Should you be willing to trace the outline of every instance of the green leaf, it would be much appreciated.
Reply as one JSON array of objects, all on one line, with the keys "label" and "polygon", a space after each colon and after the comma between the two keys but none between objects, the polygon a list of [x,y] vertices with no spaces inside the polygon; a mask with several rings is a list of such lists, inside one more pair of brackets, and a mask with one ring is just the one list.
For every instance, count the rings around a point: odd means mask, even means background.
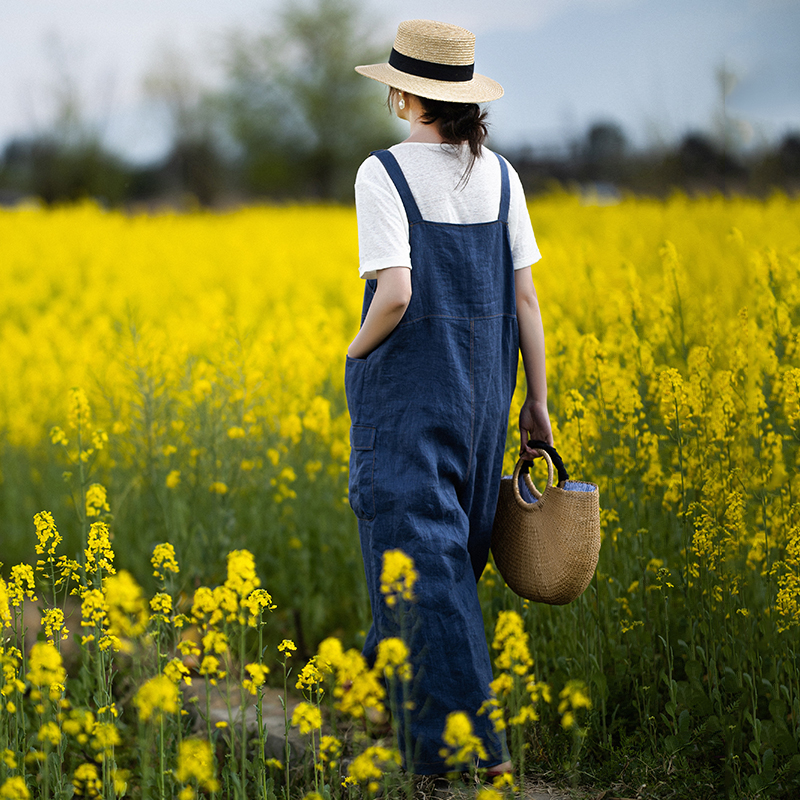
[{"label": "green leaf", "polygon": [[787,708],[786,703],[778,699],[772,699],[769,704],[769,711],[771,715],[776,721],[785,725],[786,724]]},{"label": "green leaf", "polygon": [[690,731],[691,716],[688,709],[684,709],[679,716],[678,725],[679,733],[682,735],[688,735]]},{"label": "green leaf", "polygon": [[687,675],[691,680],[700,681],[703,674],[703,666],[698,660],[690,660],[685,663],[685,670]]},{"label": "green leaf", "polygon": [[704,728],[707,733],[713,733],[717,732],[721,730],[721,726],[718,717],[715,715],[711,715],[706,719],[704,724]]}]

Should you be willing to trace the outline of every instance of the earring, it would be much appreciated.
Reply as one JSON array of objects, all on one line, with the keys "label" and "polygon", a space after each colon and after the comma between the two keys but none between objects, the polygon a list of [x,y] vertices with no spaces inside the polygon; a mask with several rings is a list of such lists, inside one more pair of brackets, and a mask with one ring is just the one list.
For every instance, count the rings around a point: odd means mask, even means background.
[{"label": "earring", "polygon": [[401,96],[398,102],[398,105],[399,109],[403,110],[404,109],[406,104],[404,98]]}]

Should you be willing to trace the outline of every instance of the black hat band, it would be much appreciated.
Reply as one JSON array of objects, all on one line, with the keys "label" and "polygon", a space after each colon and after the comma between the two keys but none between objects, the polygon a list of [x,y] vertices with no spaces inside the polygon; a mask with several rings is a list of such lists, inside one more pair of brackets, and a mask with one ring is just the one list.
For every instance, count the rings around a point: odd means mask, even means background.
[{"label": "black hat band", "polygon": [[404,55],[392,48],[389,60],[389,65],[402,72],[416,76],[436,80],[458,82],[464,82],[472,80],[474,73],[474,64],[464,65],[447,65],[422,60]]}]

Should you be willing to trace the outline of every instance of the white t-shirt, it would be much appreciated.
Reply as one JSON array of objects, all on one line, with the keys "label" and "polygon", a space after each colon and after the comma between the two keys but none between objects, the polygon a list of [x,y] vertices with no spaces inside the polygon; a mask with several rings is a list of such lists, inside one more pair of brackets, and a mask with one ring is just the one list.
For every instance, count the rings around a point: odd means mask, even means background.
[{"label": "white t-shirt", "polygon": [[[461,180],[469,159],[469,145],[444,145],[436,143],[404,142],[390,148],[406,179],[422,216],[425,221],[464,224],[489,222],[498,218],[501,195],[501,170],[496,155],[484,147],[481,156],[476,161],[466,184]],[[382,162],[371,156],[359,168],[355,184],[355,195],[358,225],[360,272],[362,279],[375,278],[378,270],[391,267],[411,267],[408,220],[400,197]],[[530,266],[541,258],[532,228],[521,183],[515,170],[509,164],[510,196],[508,231],[515,270]]]}]

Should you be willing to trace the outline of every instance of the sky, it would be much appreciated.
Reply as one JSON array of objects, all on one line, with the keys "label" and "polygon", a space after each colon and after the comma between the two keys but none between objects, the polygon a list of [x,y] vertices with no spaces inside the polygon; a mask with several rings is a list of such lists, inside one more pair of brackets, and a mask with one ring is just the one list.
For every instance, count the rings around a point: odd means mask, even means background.
[{"label": "sky", "polygon": [[[490,105],[492,142],[512,147],[558,148],[584,134],[591,123],[605,121],[619,123],[633,146],[671,144],[689,131],[712,131],[722,100],[716,75],[723,66],[737,81],[727,100],[727,117],[736,121],[744,147],[776,142],[789,131],[800,131],[800,0],[430,0],[361,0],[372,19],[376,39],[390,43],[401,19],[424,18],[457,23],[476,33],[476,70],[501,82],[507,94]],[[284,0],[0,0],[0,148],[13,137],[46,129],[54,114],[54,90],[65,71],[78,85],[86,116],[98,126],[108,147],[141,164],[162,157],[170,141],[167,121],[142,92],[142,78],[164,47],[182,51],[203,84],[218,86],[224,77],[216,55],[226,30],[268,30]]]}]

